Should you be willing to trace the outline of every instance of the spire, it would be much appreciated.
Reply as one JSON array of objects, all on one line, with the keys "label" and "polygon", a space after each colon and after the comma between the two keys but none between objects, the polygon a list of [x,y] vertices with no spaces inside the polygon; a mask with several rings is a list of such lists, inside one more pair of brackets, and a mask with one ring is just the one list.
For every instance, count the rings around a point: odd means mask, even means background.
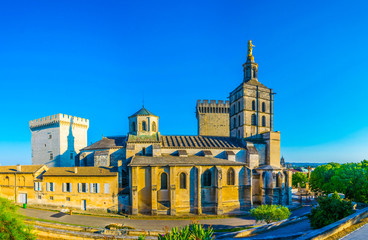
[{"label": "spire", "polygon": [[248,43],[247,62],[243,64],[244,78],[244,82],[248,82],[250,80],[256,80],[257,82],[258,65],[259,64],[255,63],[253,53],[253,47],[255,47],[255,45],[253,45],[251,40],[249,40]]}]

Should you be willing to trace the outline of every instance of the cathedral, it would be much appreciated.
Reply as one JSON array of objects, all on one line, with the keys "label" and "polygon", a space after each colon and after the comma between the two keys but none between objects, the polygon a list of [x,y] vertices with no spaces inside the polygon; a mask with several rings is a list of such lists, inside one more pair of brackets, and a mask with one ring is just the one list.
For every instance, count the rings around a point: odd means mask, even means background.
[{"label": "cathedral", "polygon": [[[144,107],[129,117],[128,134],[124,136],[104,137],[99,141],[88,146],[76,149],[73,144],[73,153],[78,155],[68,162],[68,166],[116,167],[119,174],[119,196],[120,208],[132,214],[170,215],[211,213],[212,214],[223,214],[240,213],[260,204],[276,204],[287,205],[291,204],[291,173],[280,164],[280,132],[273,130],[273,90],[260,83],[257,78],[258,66],[253,57],[253,44],[249,40],[247,59],[243,65],[244,79],[229,95],[229,101],[197,100],[196,115],[198,122],[198,135],[194,136],[161,134],[159,130],[159,117]],[[78,125],[82,129],[87,129],[88,122],[84,121]]]}]

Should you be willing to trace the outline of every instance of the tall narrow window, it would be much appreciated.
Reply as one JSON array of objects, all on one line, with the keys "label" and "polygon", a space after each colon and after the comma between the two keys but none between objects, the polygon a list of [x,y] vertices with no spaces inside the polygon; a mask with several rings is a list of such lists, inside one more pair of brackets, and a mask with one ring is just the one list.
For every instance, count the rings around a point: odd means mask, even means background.
[{"label": "tall narrow window", "polygon": [[241,126],[241,119],[239,115],[238,118],[238,125]]},{"label": "tall narrow window", "polygon": [[266,127],[266,117],[264,116],[262,116],[262,127]]},{"label": "tall narrow window", "polygon": [[257,77],[256,72],[257,74],[256,68],[253,68],[253,78],[256,78]]},{"label": "tall narrow window", "polygon": [[227,172],[227,185],[234,185],[235,183],[235,174],[233,169],[231,167]]},{"label": "tall narrow window", "polygon": [[165,172],[161,174],[161,189],[167,189],[168,185],[167,187],[168,184],[167,183],[167,176],[168,178],[167,173],[166,174]]},{"label": "tall narrow window", "polygon": [[53,160],[53,153],[50,153],[49,156],[49,160]]},{"label": "tall narrow window", "polygon": [[262,112],[266,112],[266,105],[264,101],[262,104]]},{"label": "tall narrow window", "polygon": [[211,186],[211,180],[212,176],[210,175],[212,175],[210,170],[206,170],[203,174],[203,186]]},{"label": "tall narrow window", "polygon": [[186,189],[186,174],[185,173],[181,173],[180,176],[180,188],[182,189]]},{"label": "tall narrow window", "polygon": [[146,155],[146,148],[144,146],[142,149],[142,154],[143,156]]},{"label": "tall narrow window", "polygon": [[152,125],[152,131],[156,132],[157,130],[156,122],[153,122]]},{"label": "tall narrow window", "polygon": [[233,128],[237,127],[236,126],[236,118],[234,118],[233,121]]},{"label": "tall narrow window", "polygon": [[142,131],[147,131],[147,125],[145,121],[142,121]]},{"label": "tall narrow window", "polygon": [[239,100],[238,105],[238,111],[241,111],[241,104]]},{"label": "tall narrow window", "polygon": [[132,132],[135,132],[136,130],[136,124],[133,120],[132,125]]},{"label": "tall narrow window", "polygon": [[256,103],[253,99],[252,104],[252,110],[256,110]]},{"label": "tall narrow window", "polygon": [[253,126],[257,125],[257,123],[256,114],[252,114],[251,119],[251,125],[255,125]]}]

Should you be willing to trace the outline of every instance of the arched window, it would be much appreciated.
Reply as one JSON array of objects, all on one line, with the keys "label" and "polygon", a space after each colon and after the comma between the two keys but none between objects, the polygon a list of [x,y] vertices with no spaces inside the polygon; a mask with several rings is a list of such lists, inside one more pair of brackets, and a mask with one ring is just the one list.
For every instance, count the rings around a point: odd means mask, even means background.
[{"label": "arched window", "polygon": [[203,186],[211,186],[211,180],[212,176],[210,175],[212,175],[210,170],[206,170],[203,174]]},{"label": "arched window", "polygon": [[236,118],[234,118],[233,121],[233,126],[235,129],[236,125]]},{"label": "arched window", "polygon": [[251,119],[251,125],[255,125],[253,126],[257,125],[257,123],[256,114],[252,114]]},{"label": "arched window", "polygon": [[254,78],[258,77],[256,75],[256,68],[253,68],[253,78]]},{"label": "arched window", "polygon": [[231,167],[227,172],[227,185],[234,185],[235,183],[235,174],[233,169]]},{"label": "arched window", "polygon": [[147,125],[145,121],[142,121],[142,131],[147,131]]},{"label": "arched window", "polygon": [[256,110],[256,103],[253,99],[252,104],[252,110]]},{"label": "arched window", "polygon": [[152,131],[156,132],[157,131],[157,127],[156,122],[153,122],[152,125]]},{"label": "arched window", "polygon": [[180,176],[180,189],[186,189],[186,174],[185,173],[181,173]]},{"label": "arched window", "polygon": [[262,112],[266,112],[266,105],[264,101],[262,104]]},{"label": "arched window", "polygon": [[264,116],[262,116],[262,127],[266,127],[266,117]]},{"label": "arched window", "polygon": [[161,174],[161,189],[166,189],[168,188],[167,179],[168,175],[167,177],[167,172],[166,174],[165,172]]},{"label": "arched window", "polygon": [[134,121],[132,123],[132,131],[135,132],[136,130],[136,125]]}]

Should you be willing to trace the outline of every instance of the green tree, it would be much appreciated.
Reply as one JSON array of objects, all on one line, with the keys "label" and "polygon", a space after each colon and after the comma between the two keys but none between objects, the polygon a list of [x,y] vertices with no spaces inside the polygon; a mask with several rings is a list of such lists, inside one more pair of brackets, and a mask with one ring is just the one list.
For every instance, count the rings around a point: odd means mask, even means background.
[{"label": "green tree", "polygon": [[321,191],[326,193],[330,193],[336,191],[336,189],[332,182],[331,183],[331,179],[335,174],[335,173],[340,166],[340,164],[336,163],[328,163],[330,164],[318,166],[311,174],[309,181],[310,186],[313,191]]},{"label": "green tree", "polygon": [[299,172],[295,172],[292,176],[292,184],[294,187],[298,187],[298,182],[300,185],[300,187],[305,188],[306,186],[307,181],[308,183],[308,178],[306,174]]},{"label": "green tree", "polygon": [[12,203],[8,200],[0,197],[0,240],[33,240],[37,238],[31,233],[31,228],[23,223],[23,216],[18,213],[18,207]]},{"label": "green tree", "polygon": [[368,178],[367,170],[363,168],[364,161],[361,163],[349,163],[341,165],[336,171],[334,176],[331,178],[331,182],[335,189],[334,190],[338,192],[344,193],[346,197],[352,200],[359,202],[368,202]]},{"label": "green tree", "polygon": [[321,197],[317,200],[318,202],[318,206],[312,209],[310,214],[308,215],[312,228],[321,228],[337,221],[353,213],[353,207],[351,202],[341,199],[339,195],[335,192],[334,194],[329,197]]},{"label": "green tree", "polygon": [[256,208],[252,209],[251,210],[251,215],[256,218],[257,221],[264,221],[268,224],[274,221],[278,221],[283,220],[288,218],[291,214],[288,208],[280,205],[262,205]]}]

